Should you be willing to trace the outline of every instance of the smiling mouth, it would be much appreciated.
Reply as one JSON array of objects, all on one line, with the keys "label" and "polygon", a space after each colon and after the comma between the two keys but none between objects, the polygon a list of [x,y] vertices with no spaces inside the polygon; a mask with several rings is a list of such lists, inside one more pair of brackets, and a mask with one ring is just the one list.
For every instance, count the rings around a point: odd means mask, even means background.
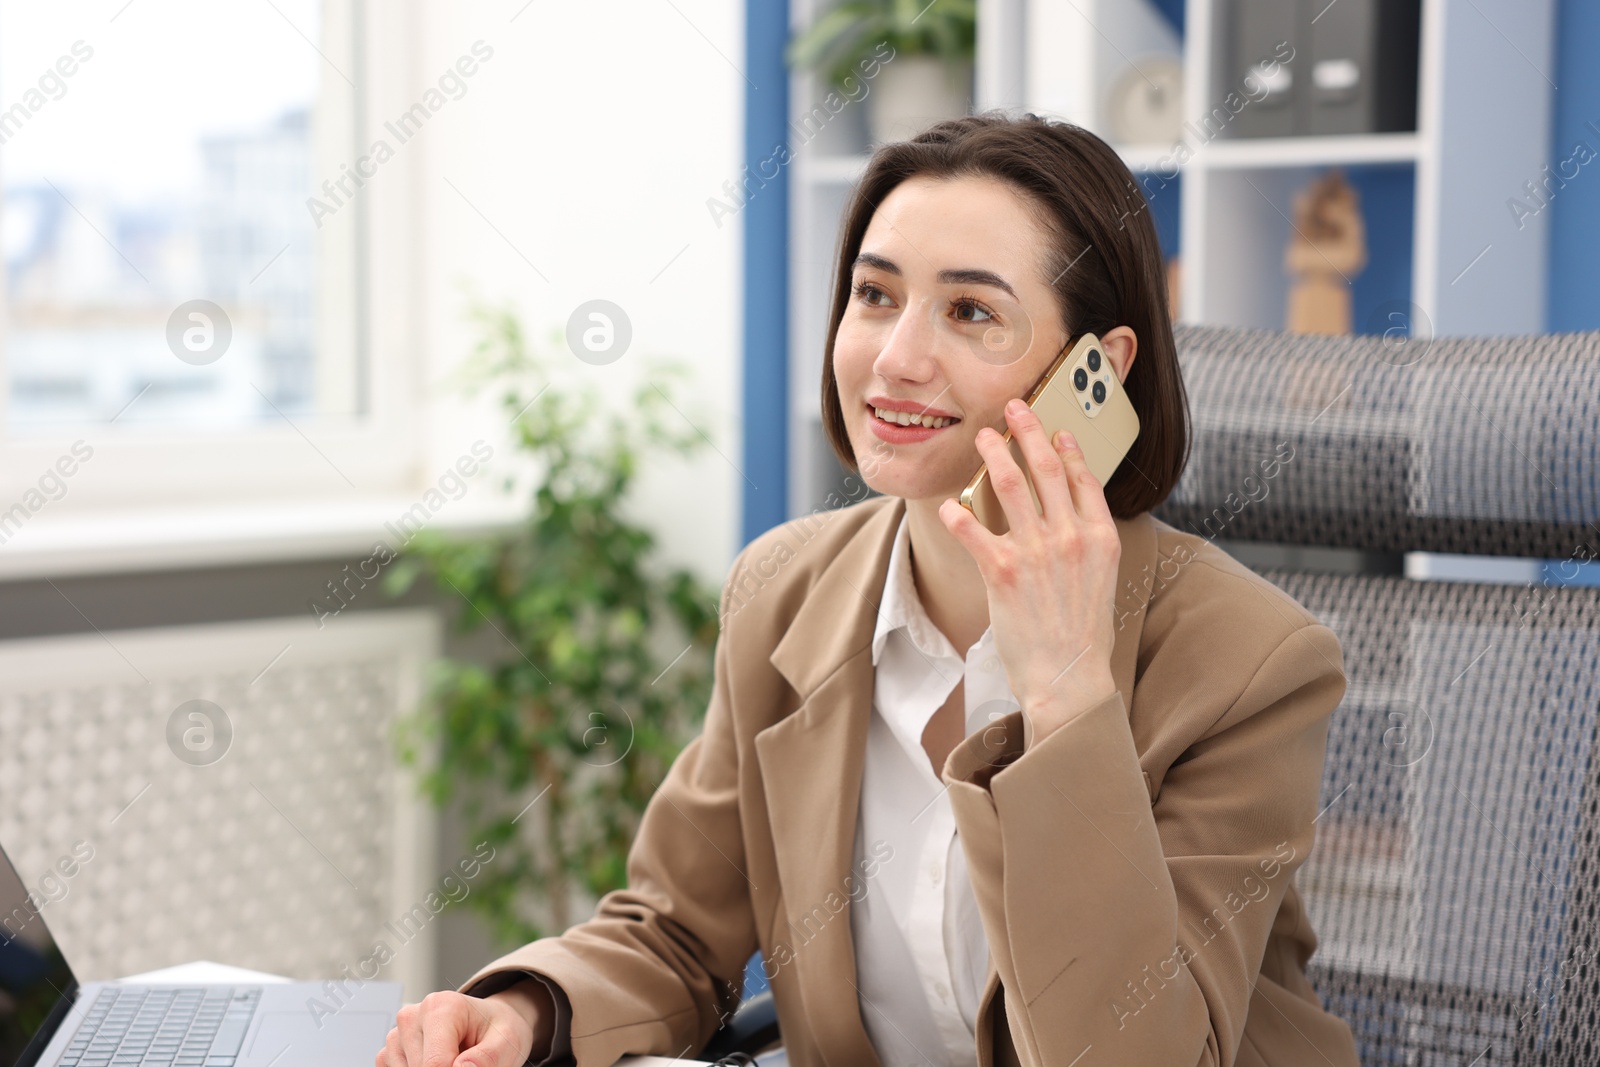
[{"label": "smiling mouth", "polygon": [[892,411],[886,408],[869,408],[876,418],[887,423],[900,426],[919,426],[937,429],[960,421],[957,417],[927,416],[917,413]]}]

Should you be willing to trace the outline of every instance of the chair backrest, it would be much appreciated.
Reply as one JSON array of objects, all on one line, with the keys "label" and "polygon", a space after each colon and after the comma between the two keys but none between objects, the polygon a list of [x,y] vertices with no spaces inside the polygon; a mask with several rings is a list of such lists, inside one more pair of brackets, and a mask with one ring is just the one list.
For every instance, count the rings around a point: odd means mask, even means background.
[{"label": "chair backrest", "polygon": [[1549,559],[1540,581],[1416,581],[1391,573],[1331,573],[1256,564],[1258,570],[1318,614],[1341,638],[1350,685],[1330,728],[1316,847],[1296,879],[1321,942],[1308,968],[1328,1008],[1351,1022],[1365,1064],[1594,1064],[1600,1057],[1600,769],[1596,741],[1600,685],[1600,589],[1564,584],[1600,553],[1600,333],[1388,343],[1383,338],[1298,336],[1261,331],[1184,326],[1176,331],[1195,430],[1190,467],[1158,517],[1217,541],[1246,561],[1262,545],[1355,549],[1381,555],[1420,551]]}]

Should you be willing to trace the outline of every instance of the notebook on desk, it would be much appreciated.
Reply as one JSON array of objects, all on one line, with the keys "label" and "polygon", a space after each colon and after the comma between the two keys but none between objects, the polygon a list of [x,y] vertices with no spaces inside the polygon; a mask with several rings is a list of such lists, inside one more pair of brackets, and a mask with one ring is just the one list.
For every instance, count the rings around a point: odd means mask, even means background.
[{"label": "notebook on desk", "polygon": [[[41,912],[42,905],[26,888],[0,847],[0,1067],[94,1067],[130,1063],[153,1067],[338,1067],[372,1062],[383,1045],[401,1001],[400,983],[339,981],[335,998],[326,984],[239,981],[182,983],[105,982],[80,983],[55,943]],[[326,1005],[336,1001],[332,1015],[311,1005]]]}]

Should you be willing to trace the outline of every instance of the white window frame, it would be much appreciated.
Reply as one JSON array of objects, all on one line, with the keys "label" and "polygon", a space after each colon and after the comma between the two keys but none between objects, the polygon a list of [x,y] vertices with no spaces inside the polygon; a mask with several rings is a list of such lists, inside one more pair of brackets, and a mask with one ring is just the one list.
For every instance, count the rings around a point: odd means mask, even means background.
[{"label": "white window frame", "polygon": [[[285,421],[217,433],[87,424],[36,438],[0,439],[0,513],[14,506],[82,439],[94,452],[67,480],[68,492],[32,514],[28,526],[96,512],[260,503],[267,499],[347,505],[355,499],[400,495],[412,488],[427,445],[426,391],[421,386],[424,315],[420,279],[422,229],[420,180],[425,162],[422,151],[400,152],[364,189],[364,321],[367,411],[359,416],[292,415]],[[361,16],[361,61],[354,75],[364,91],[358,105],[358,143],[373,136],[374,117],[402,112],[417,89],[415,42],[419,16],[415,0],[346,0]],[[9,374],[0,373],[0,403],[8,402]]]}]

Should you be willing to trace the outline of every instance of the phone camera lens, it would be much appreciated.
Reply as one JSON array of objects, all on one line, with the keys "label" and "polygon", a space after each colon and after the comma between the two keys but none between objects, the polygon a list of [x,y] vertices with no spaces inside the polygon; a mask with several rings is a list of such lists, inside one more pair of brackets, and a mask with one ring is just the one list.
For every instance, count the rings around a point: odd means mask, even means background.
[{"label": "phone camera lens", "polygon": [[1088,351],[1087,358],[1088,369],[1092,372],[1098,372],[1101,364],[1101,358],[1098,350],[1092,348]]},{"label": "phone camera lens", "polygon": [[1088,376],[1085,370],[1081,367],[1074,370],[1073,381],[1075,388],[1079,391],[1086,389],[1088,385]]},{"label": "phone camera lens", "polygon": [[1103,403],[1106,396],[1106,391],[1104,383],[1100,381],[1096,381],[1093,386],[1092,395],[1095,403]]}]

